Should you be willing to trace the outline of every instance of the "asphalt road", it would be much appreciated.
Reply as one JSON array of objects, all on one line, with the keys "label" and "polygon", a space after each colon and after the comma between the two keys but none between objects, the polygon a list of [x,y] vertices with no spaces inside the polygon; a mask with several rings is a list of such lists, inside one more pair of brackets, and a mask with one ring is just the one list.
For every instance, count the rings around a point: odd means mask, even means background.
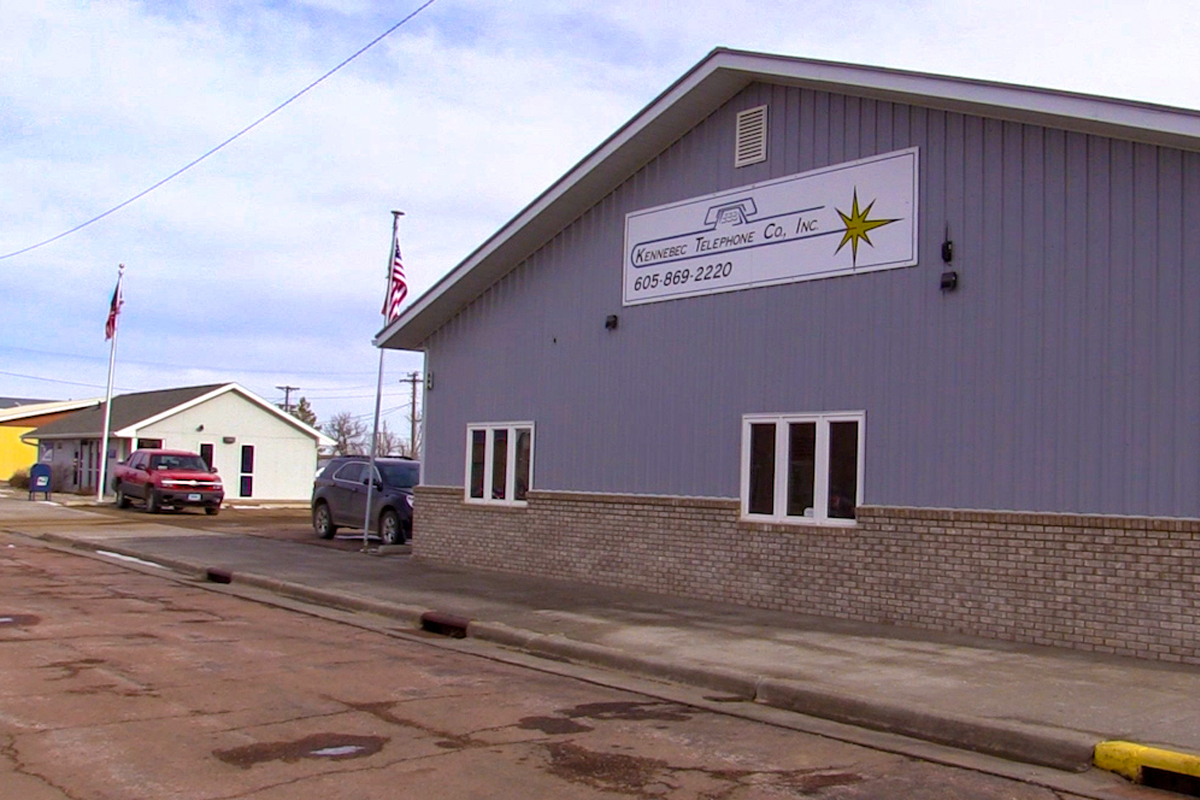
[{"label": "asphalt road", "polygon": [[[0,538],[0,798],[118,800],[150,798],[486,798],[885,798],[1067,798],[1062,793],[965,769],[942,766],[496,660],[487,644],[458,643],[382,623],[375,629],[278,606],[270,596],[248,600],[227,587],[186,581],[160,569],[127,567],[92,556],[46,548],[24,537]],[[295,525],[281,519],[266,526],[282,536]],[[234,514],[203,523],[240,524]],[[1131,797],[1152,795],[1130,786]]]}]

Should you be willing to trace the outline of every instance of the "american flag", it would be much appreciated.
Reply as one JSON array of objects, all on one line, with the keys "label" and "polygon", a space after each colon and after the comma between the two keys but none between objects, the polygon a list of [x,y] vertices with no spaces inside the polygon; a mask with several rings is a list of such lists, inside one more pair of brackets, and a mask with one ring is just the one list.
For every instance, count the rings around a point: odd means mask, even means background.
[{"label": "american flag", "polygon": [[395,242],[387,294],[382,312],[385,317],[385,325],[389,325],[400,316],[400,307],[407,295],[407,287],[399,244]]},{"label": "american flag", "polygon": [[105,326],[105,341],[111,340],[114,337],[117,326],[117,318],[123,304],[123,296],[121,286],[123,276],[123,272],[119,272],[118,280],[111,299],[109,312]]}]

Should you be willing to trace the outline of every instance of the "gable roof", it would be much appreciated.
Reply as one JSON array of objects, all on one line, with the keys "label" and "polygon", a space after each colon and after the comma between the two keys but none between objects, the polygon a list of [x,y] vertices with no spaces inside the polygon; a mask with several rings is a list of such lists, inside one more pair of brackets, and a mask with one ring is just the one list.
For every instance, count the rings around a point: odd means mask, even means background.
[{"label": "gable roof", "polygon": [[40,401],[8,407],[0,409],[0,423],[13,422],[53,414],[58,414],[77,410],[102,403],[103,398],[92,398],[81,400],[55,401]]},{"label": "gable roof", "polygon": [[[218,389],[222,384],[209,385],[141,392],[120,395],[112,397],[112,410],[110,428],[112,435],[117,436],[117,431],[137,424]],[[28,438],[49,439],[74,438],[100,438],[103,434],[105,408],[102,400],[96,406],[78,411],[68,416],[40,427],[28,434]]]},{"label": "gable roof", "polygon": [[[118,438],[132,438],[137,436],[138,429],[151,425],[167,417],[226,393],[233,392],[316,440],[319,445],[332,445],[333,441],[319,431],[235,383],[226,383],[124,394],[112,398],[110,436]],[[99,438],[103,436],[105,407],[102,401],[92,407],[81,410],[38,428],[22,437],[29,439],[56,439]]]},{"label": "gable roof", "polygon": [[717,48],[661,94],[404,310],[398,319],[375,336],[374,345],[397,349],[420,349],[427,337],[589,208],[739,92],[757,81],[983,116],[1196,151],[1200,151],[1200,112],[1157,105],[971,79]]}]

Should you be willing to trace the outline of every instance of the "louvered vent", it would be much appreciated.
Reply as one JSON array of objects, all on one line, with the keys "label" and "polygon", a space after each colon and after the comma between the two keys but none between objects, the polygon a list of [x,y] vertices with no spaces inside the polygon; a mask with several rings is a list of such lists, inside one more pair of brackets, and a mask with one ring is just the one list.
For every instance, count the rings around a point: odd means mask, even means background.
[{"label": "louvered vent", "polygon": [[767,104],[738,112],[736,124],[735,167],[741,167],[767,160]]}]

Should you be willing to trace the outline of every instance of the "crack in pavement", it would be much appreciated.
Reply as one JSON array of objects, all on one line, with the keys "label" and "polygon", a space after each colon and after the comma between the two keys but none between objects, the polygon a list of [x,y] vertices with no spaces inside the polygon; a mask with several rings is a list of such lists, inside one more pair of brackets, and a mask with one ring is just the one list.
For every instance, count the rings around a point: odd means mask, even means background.
[{"label": "crack in pavement", "polygon": [[837,767],[785,770],[725,769],[673,765],[664,760],[624,754],[597,752],[568,741],[542,744],[549,758],[547,772],[568,782],[602,791],[617,792],[649,800],[661,797],[662,793],[657,787],[672,791],[680,789],[680,785],[669,780],[676,775],[696,774],[729,786],[706,796],[718,800],[748,786],[768,786],[795,791],[805,795],[814,794],[826,788],[863,782],[863,776]]},{"label": "crack in pavement", "polygon": [[[4,742],[0,747],[0,757],[7,758],[12,764],[14,773],[36,781],[60,793],[68,800],[85,800],[85,798],[71,793],[63,786],[56,783],[46,776],[34,771],[24,764],[17,750],[17,736],[5,734],[0,741]],[[40,731],[32,735],[39,735],[43,732]]]},{"label": "crack in pavement", "polygon": [[448,749],[462,749],[472,747],[489,746],[489,744],[472,738],[470,734],[458,734],[438,729],[415,720],[397,716],[391,709],[402,701],[386,701],[370,703],[355,703],[330,697],[331,699],[341,703],[348,708],[368,714],[386,723],[418,730],[439,739],[434,745]]}]

